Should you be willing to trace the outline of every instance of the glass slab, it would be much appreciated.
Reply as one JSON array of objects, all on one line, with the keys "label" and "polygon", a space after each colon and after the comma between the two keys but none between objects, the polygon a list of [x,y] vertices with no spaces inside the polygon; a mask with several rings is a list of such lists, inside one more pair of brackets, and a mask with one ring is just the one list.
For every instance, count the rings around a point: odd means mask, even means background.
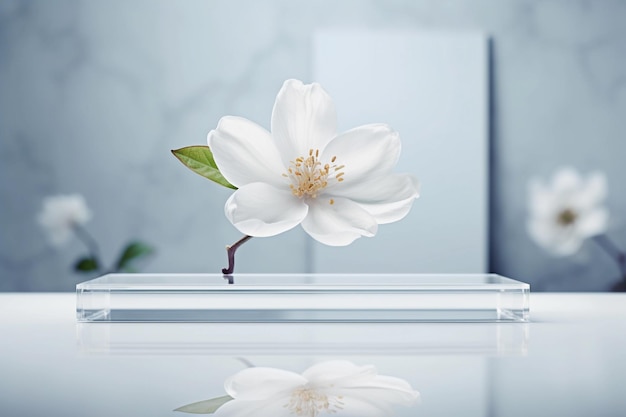
[{"label": "glass slab", "polygon": [[239,274],[227,278],[220,274],[109,274],[77,285],[77,321],[82,322],[356,322],[528,322],[530,285],[494,274]]}]

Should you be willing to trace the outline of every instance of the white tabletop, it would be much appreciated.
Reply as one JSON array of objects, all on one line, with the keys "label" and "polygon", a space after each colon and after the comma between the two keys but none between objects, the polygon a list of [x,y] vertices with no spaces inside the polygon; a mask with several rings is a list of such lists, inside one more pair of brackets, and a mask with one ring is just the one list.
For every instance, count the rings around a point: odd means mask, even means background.
[{"label": "white tabletop", "polygon": [[224,379],[249,365],[278,368],[299,372],[316,363],[331,359],[346,359],[358,364],[372,364],[383,374],[406,379],[421,395],[421,401],[413,408],[395,408],[395,416],[501,416],[618,416],[626,414],[626,294],[531,294],[531,323],[301,324],[139,324],[75,323],[75,294],[0,294],[0,416],[164,416],[187,415],[172,411],[181,405],[224,395]]}]

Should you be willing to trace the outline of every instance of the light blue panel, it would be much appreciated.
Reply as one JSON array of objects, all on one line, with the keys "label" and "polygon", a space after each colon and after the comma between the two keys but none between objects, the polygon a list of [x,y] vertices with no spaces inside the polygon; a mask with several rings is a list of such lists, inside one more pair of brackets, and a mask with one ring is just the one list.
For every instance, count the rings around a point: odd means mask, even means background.
[{"label": "light blue panel", "polygon": [[487,40],[481,33],[464,33],[360,31],[356,32],[320,31],[314,38],[314,79],[322,84],[335,99],[341,131],[363,124],[379,122],[387,123],[400,133],[403,148],[397,171],[414,173],[422,182],[421,195],[406,218],[397,223],[381,226],[376,237],[360,239],[348,247],[330,248],[315,242],[313,248],[314,272],[480,272],[486,270],[487,232],[487,145],[488,125]]}]

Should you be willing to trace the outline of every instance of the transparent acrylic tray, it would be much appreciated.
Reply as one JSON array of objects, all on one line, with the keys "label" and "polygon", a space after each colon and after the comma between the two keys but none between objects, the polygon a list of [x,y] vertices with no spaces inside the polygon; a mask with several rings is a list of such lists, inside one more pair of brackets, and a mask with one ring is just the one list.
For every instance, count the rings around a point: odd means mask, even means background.
[{"label": "transparent acrylic tray", "polygon": [[526,322],[529,318],[529,296],[530,288],[528,284],[493,274],[240,274],[228,279],[218,274],[110,274],[77,285],[77,321],[82,322],[354,322]]}]

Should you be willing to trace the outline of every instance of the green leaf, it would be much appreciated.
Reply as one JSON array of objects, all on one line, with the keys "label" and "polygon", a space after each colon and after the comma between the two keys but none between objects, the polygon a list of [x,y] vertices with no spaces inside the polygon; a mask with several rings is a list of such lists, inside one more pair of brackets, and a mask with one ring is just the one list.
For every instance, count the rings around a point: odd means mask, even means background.
[{"label": "green leaf", "polygon": [[232,397],[227,395],[225,396],[219,397],[186,405],[178,408],[173,411],[176,411],[195,414],[211,414],[218,410],[222,405],[234,399]]},{"label": "green leaf", "polygon": [[208,146],[201,146],[191,146],[171,151],[183,164],[196,173],[217,183],[225,187],[233,189],[238,189],[224,178],[214,160],[212,152]]},{"label": "green leaf", "polygon": [[127,272],[132,272],[133,270],[129,264],[134,260],[138,258],[147,256],[153,254],[155,251],[153,247],[145,243],[136,241],[128,244],[122,253],[118,261],[115,269],[119,271],[123,270]]},{"label": "green leaf", "polygon": [[77,261],[74,267],[75,270],[81,272],[89,272],[98,270],[99,266],[97,258],[89,256],[81,258]]}]

